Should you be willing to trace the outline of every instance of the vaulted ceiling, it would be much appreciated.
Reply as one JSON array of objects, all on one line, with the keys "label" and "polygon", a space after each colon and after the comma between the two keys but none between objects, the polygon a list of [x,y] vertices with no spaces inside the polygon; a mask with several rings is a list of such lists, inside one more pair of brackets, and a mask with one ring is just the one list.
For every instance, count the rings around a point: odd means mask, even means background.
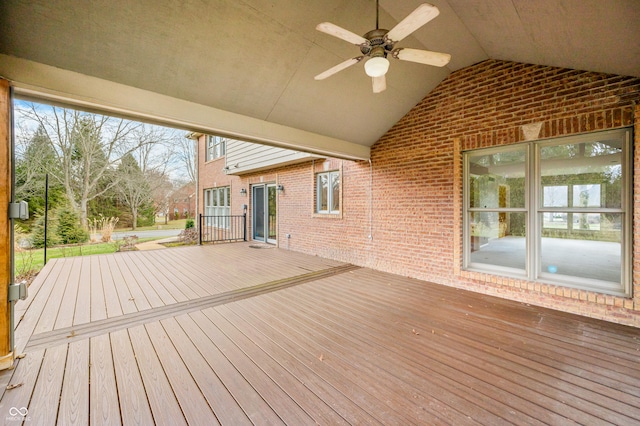
[{"label": "vaulted ceiling", "polygon": [[[397,45],[449,53],[453,56],[446,68],[392,60],[387,77],[387,91],[372,94],[371,79],[365,75],[361,62],[327,79],[315,82],[313,76],[359,53],[358,47],[315,30],[317,23],[328,21],[361,35],[376,27],[375,0],[136,0],[124,1],[102,0],[3,0],[0,4],[0,75],[13,81],[18,93],[180,126],[188,130],[214,132],[261,142],[350,158],[368,158],[369,148],[396,122],[452,72],[490,58],[640,77],[640,0],[430,0],[440,11],[440,15]],[[390,29],[418,6],[421,0],[380,0],[380,27]]]}]

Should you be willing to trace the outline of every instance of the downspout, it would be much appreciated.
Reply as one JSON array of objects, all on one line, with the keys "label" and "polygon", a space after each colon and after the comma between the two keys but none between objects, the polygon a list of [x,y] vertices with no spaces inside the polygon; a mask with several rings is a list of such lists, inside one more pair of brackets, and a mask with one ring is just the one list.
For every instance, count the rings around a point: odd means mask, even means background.
[{"label": "downspout", "polygon": [[372,242],[373,236],[373,183],[372,162],[369,158],[370,175],[369,202],[369,232],[368,239]]},{"label": "downspout", "polygon": [[[196,161],[195,174],[195,218],[199,218],[199,198],[200,200],[199,193],[199,165],[200,167],[199,158],[199,137],[194,140],[196,145],[195,154],[195,163]],[[200,233],[200,220],[197,220],[198,224],[197,225],[198,233]]]}]

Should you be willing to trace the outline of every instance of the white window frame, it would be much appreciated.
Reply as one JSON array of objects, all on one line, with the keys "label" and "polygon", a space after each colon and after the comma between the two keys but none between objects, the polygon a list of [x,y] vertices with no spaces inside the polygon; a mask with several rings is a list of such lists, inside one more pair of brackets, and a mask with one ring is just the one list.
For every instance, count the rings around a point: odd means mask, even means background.
[{"label": "white window frame", "polygon": [[[463,183],[463,269],[508,276],[562,286],[626,297],[632,297],[632,198],[632,170],[633,166],[632,143],[633,134],[631,128],[617,129],[526,143],[525,176],[525,208],[494,208],[484,209],[480,207],[471,208],[469,198],[470,156],[481,154],[493,154],[522,148],[523,144],[512,145],[474,150],[463,153],[464,162]],[[566,207],[546,207],[542,205],[544,187],[541,169],[541,150],[545,147],[603,141],[607,138],[616,138],[624,142],[620,162],[622,170],[621,208],[607,208],[596,205],[582,206],[583,211],[577,209],[569,199]],[[619,284],[589,278],[557,275],[541,268],[542,258],[542,244],[545,214],[579,213],[584,214],[612,214],[621,216],[621,279]],[[484,263],[471,263],[471,235],[470,222],[471,212],[524,212],[526,216],[526,265],[524,270]]]},{"label": "white window frame", "polygon": [[228,229],[230,225],[230,186],[226,186],[222,187],[218,187],[204,190],[204,207],[205,225],[220,228]]},{"label": "white window frame", "polygon": [[226,138],[219,136],[207,135],[206,156],[206,161],[210,161],[215,159],[224,157],[226,154]]},{"label": "white window frame", "polygon": [[[320,214],[339,215],[341,210],[341,174],[339,170],[334,170],[332,171],[322,172],[316,174],[316,213]],[[327,208],[323,208],[322,187],[321,177],[326,177],[328,182],[327,193],[327,198],[326,202]],[[338,178],[338,189],[337,200],[333,200],[335,195],[332,190],[331,184],[333,176]],[[334,209],[334,204],[338,206]]]}]

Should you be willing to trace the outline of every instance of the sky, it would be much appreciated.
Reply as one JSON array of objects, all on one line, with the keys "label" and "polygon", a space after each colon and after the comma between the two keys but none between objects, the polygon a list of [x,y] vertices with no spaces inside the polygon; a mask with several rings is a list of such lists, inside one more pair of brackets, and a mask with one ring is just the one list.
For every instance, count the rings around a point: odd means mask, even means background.
[{"label": "sky", "polygon": [[[38,128],[38,122],[31,118],[29,118],[25,112],[33,107],[45,120],[53,118],[53,106],[48,104],[31,102],[19,99],[14,99],[14,125],[16,149],[16,155],[20,157],[25,145],[25,141],[30,140],[33,134]],[[168,146],[157,145],[157,149],[154,153],[159,159],[169,157],[170,159],[167,164],[167,170],[172,180],[179,182],[187,182],[189,179],[185,164],[179,159],[179,155],[172,155],[171,150],[177,148],[177,144],[175,143]],[[141,124],[149,131],[153,130],[163,137],[173,140],[185,137],[188,132],[183,130],[165,127],[151,124],[128,120],[133,123],[137,123]],[[113,118],[114,122],[117,122],[118,118]],[[60,107],[54,107],[61,110]],[[82,113],[91,114],[87,112]]]}]

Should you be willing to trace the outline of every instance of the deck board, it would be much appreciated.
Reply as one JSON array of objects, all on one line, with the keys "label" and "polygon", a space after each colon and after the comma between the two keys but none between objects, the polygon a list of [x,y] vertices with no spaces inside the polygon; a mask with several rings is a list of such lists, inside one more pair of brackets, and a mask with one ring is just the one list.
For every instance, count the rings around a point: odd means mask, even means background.
[{"label": "deck board", "polygon": [[182,410],[187,421],[192,424],[208,424],[210,425],[219,424],[212,410],[207,401],[204,397],[201,390],[185,365],[159,321],[145,325],[145,327],[164,371],[168,378],[176,398],[179,403]]},{"label": "deck board", "polygon": [[138,312],[135,299],[123,276],[123,271],[121,270],[117,261],[116,255],[108,255],[106,258],[111,280],[110,289],[115,289],[115,292],[110,294],[112,295],[106,299],[111,299],[118,300],[119,304],[112,303],[113,315],[111,312],[109,317],[129,313]]},{"label": "deck board", "polygon": [[103,426],[121,424],[120,409],[118,402],[118,394],[114,366],[111,349],[110,337],[107,333],[90,339],[90,391],[91,411],[90,422],[91,426]]},{"label": "deck board", "polygon": [[[66,279],[66,283],[64,291],[59,300],[60,306],[55,308],[58,312],[53,329],[61,328],[65,328],[73,325],[73,321],[75,313],[80,278],[80,274],[82,269],[82,258],[77,257],[66,259],[70,264],[69,269],[69,273]],[[55,303],[55,298],[49,303]]]},{"label": "deck board", "polygon": [[154,290],[147,289],[146,293],[143,289],[144,277],[141,277],[140,274],[135,274],[135,268],[132,270],[126,259],[130,253],[123,253],[123,256],[113,257],[117,261],[117,265],[123,278],[122,284],[124,284],[128,291],[129,297],[128,301],[132,302],[133,306],[130,305],[131,312],[146,310],[151,309],[154,304],[161,307],[161,304],[156,303],[158,299]]},{"label": "deck board", "polygon": [[[204,356],[190,339],[189,336],[194,335],[192,328],[183,328],[176,318],[161,321],[163,326],[196,383],[221,424],[246,425],[252,424],[249,419],[212,368],[207,362]],[[182,323],[188,326],[193,324]]]},{"label": "deck board", "polygon": [[148,279],[140,269],[138,263],[131,260],[130,252],[126,252],[119,256],[120,266],[130,289],[135,300],[138,311],[158,307],[166,305],[158,293],[162,286],[154,286],[150,284]]},{"label": "deck board", "polygon": [[60,271],[52,285],[51,291],[46,300],[41,303],[45,304],[40,312],[33,311],[34,313],[39,314],[38,322],[33,331],[34,334],[53,330],[61,309],[62,300],[68,283],[68,277],[70,276],[72,260],[65,258],[60,267]]},{"label": "deck board", "polygon": [[57,424],[66,426],[69,425],[87,425],[89,421],[89,364],[87,361],[89,358],[89,339],[68,344],[67,360],[64,373],[62,391],[60,398],[58,419]]},{"label": "deck board", "polygon": [[[271,321],[279,321],[279,328],[284,328],[288,334],[295,336],[297,343],[310,352],[315,354],[334,369],[334,375],[349,375],[357,382],[361,383],[383,399],[390,409],[397,411],[397,416],[409,416],[405,421],[410,422],[415,419],[424,424],[432,424],[440,422],[462,424],[467,416],[451,408],[456,406],[455,399],[440,400],[442,396],[449,396],[439,388],[440,395],[426,393],[430,385],[426,382],[416,383],[417,376],[407,367],[395,371],[383,366],[390,366],[399,359],[380,353],[377,348],[362,340],[358,328],[352,328],[353,333],[347,336],[338,332],[337,328],[329,328],[318,319],[309,318],[299,309],[294,312],[285,308],[285,304],[273,304],[273,300],[268,301],[264,298],[254,304],[254,309],[267,317]],[[487,417],[488,413],[476,413],[474,415]],[[371,382],[370,377],[376,377],[376,382]],[[404,373],[399,378],[398,373]],[[492,422],[498,420],[493,417]]]},{"label": "deck board", "polygon": [[[244,311],[241,316],[235,311],[226,306],[222,306],[216,309],[223,318],[245,334],[247,338],[294,376],[327,405],[344,419],[348,424],[378,424],[379,420],[368,413],[358,404],[344,395],[339,389],[326,380],[320,378],[318,374],[292,351],[287,349],[288,345],[283,340],[284,336],[275,335],[275,331],[265,322]],[[321,361],[314,358],[312,362],[317,364]]]},{"label": "deck board", "polygon": [[2,382],[20,386],[0,392],[0,416],[7,416],[11,407],[28,407],[28,424],[216,424],[462,424],[640,424],[640,330],[347,265],[325,259],[277,249],[253,249],[246,243],[148,251],[52,260],[30,288],[30,298],[17,304],[16,350],[26,350],[26,358],[17,361],[15,369],[2,372]]},{"label": "deck board", "polygon": [[[235,328],[215,309],[208,309],[203,312],[229,340],[240,351],[245,355],[251,369],[247,372],[247,376],[256,377],[256,367],[264,374],[262,382],[262,392],[274,394],[278,387],[292,398],[292,407],[300,407],[311,419],[305,417],[301,419],[293,418],[292,422],[297,424],[298,420],[306,421],[312,420],[321,424],[329,424],[333,425],[346,424],[345,420],[328,405],[314,394],[293,374],[265,353],[241,332]],[[275,407],[276,411],[284,411],[284,407]],[[287,401],[287,398],[274,398],[278,400]],[[253,386],[260,392],[260,386]],[[288,414],[284,419],[288,424]]]},{"label": "deck board", "polygon": [[[574,338],[573,346],[569,346],[570,341],[552,337],[545,330],[533,332],[525,327],[518,325],[509,326],[492,318],[485,318],[465,312],[464,320],[454,320],[447,308],[441,316],[432,311],[429,316],[431,329],[447,330],[450,335],[456,332],[458,336],[468,335],[468,330],[473,327],[476,343],[483,346],[482,350],[493,349],[499,352],[498,357],[502,358],[511,353],[520,360],[528,360],[536,363],[526,365],[538,368],[543,365],[553,368],[564,367],[567,375],[583,378],[589,376],[591,380],[599,382],[609,389],[618,385],[624,387],[627,392],[635,393],[639,388],[631,383],[640,380],[637,366],[627,365],[624,375],[614,375],[616,371],[603,370],[600,366],[603,362],[612,365],[613,370],[618,369],[619,357],[590,357],[580,352],[584,344]],[[396,314],[408,321],[416,317],[411,314],[423,308],[408,300],[397,300]],[[369,305],[371,310],[377,309],[378,304],[394,300],[392,294],[386,293],[382,287],[375,295],[366,295],[375,302]],[[354,303],[364,303],[365,296],[360,290],[355,290],[354,299],[345,304],[341,301],[336,302],[346,307]],[[595,341],[592,353],[601,354],[601,345]],[[491,306],[491,311],[497,311],[496,306]],[[346,296],[350,290],[343,288]],[[562,364],[557,362],[562,355]],[[548,338],[540,338],[541,333]],[[593,381],[587,385],[593,387]],[[579,369],[573,368],[574,363]],[[468,321],[473,321],[472,326]],[[509,318],[517,318],[513,315]]]},{"label": "deck board", "polygon": [[[90,263],[90,273],[88,279],[84,280],[84,285],[89,291],[89,301],[87,304],[89,312],[89,319],[87,322],[99,320],[107,318],[107,310],[101,269],[99,256],[91,256]],[[86,303],[84,296],[82,302]]]},{"label": "deck board", "polygon": [[[104,296],[106,313],[107,317],[110,318],[124,314],[120,300],[120,296],[116,288],[113,275],[110,267],[111,263],[110,260],[113,256],[96,256],[99,258],[100,270]],[[94,318],[93,321],[105,318]]]},{"label": "deck board", "polygon": [[28,406],[30,415],[35,419],[37,419],[36,424],[47,425],[52,425],[56,424],[63,381],[67,356],[68,345],[59,345],[59,346],[47,349],[44,357],[31,399]]},{"label": "deck board", "polygon": [[235,366],[209,337],[214,326],[203,313],[197,312],[186,316],[176,318],[185,329],[191,329],[193,333],[190,337],[200,352],[206,354],[206,358],[210,365],[216,372],[248,418],[255,424],[281,424],[282,420],[278,416],[273,409],[257,391],[250,384],[245,376],[239,374]]},{"label": "deck board", "polygon": [[[393,332],[394,325],[376,324],[372,321],[359,325],[357,316],[349,315],[349,330],[344,329],[343,319],[328,315],[326,308],[321,315],[317,315],[314,321],[324,324],[331,324],[330,329],[335,332],[339,330],[342,337],[350,340],[360,338],[368,342],[373,342],[383,333],[403,335],[412,339],[395,339],[399,344],[392,346],[387,343],[387,348],[392,350],[398,355],[405,354],[410,356],[413,350],[416,356],[429,357],[429,362],[439,366],[434,370],[442,370],[448,367],[457,372],[464,368],[466,374],[477,380],[500,388],[514,395],[525,396],[526,400],[556,412],[557,415],[569,414],[580,422],[594,423],[597,417],[582,410],[575,410],[570,403],[580,405],[580,400],[572,401],[570,395],[565,393],[562,402],[557,401],[551,395],[556,396],[558,391],[549,388],[541,381],[532,380],[519,374],[517,370],[495,360],[479,351],[475,351],[467,345],[456,345],[447,334],[444,338],[439,334],[432,334],[409,331],[408,327],[400,327]],[[514,408],[523,411],[536,407],[528,407],[515,401]],[[302,307],[309,307],[299,298],[293,298]],[[476,360],[484,358],[481,367],[475,365]],[[539,410],[528,414],[536,417],[541,415]],[[414,371],[416,377],[422,376],[419,371]],[[508,402],[510,398],[506,396],[501,400]],[[410,378],[406,377],[402,379],[410,383]],[[406,365],[405,370],[412,371],[410,367]],[[305,308],[299,312],[309,312]],[[379,346],[385,343],[378,341]],[[424,343],[428,338],[428,344]]]},{"label": "deck board", "polygon": [[2,388],[3,393],[0,402],[0,413],[6,416],[11,407],[21,408],[26,407],[32,408],[30,405],[31,398],[40,373],[45,354],[45,350],[39,350],[31,352],[18,362],[14,370],[7,370],[13,374],[8,383],[12,386],[17,386],[10,389]]},{"label": "deck board", "polygon": [[158,414],[154,415],[157,424],[175,425],[186,424],[184,416],[179,404],[174,395],[174,392],[147,332],[144,326],[137,326],[128,330],[140,370],[141,376],[144,382],[150,407],[153,412]]},{"label": "deck board", "polygon": [[128,332],[125,330],[122,330],[111,333],[111,339],[112,351],[115,355],[113,361],[114,368],[118,392],[118,401],[122,418],[123,425],[146,425],[153,424],[154,421],[144,385],[137,364],[136,357],[132,348]]}]

